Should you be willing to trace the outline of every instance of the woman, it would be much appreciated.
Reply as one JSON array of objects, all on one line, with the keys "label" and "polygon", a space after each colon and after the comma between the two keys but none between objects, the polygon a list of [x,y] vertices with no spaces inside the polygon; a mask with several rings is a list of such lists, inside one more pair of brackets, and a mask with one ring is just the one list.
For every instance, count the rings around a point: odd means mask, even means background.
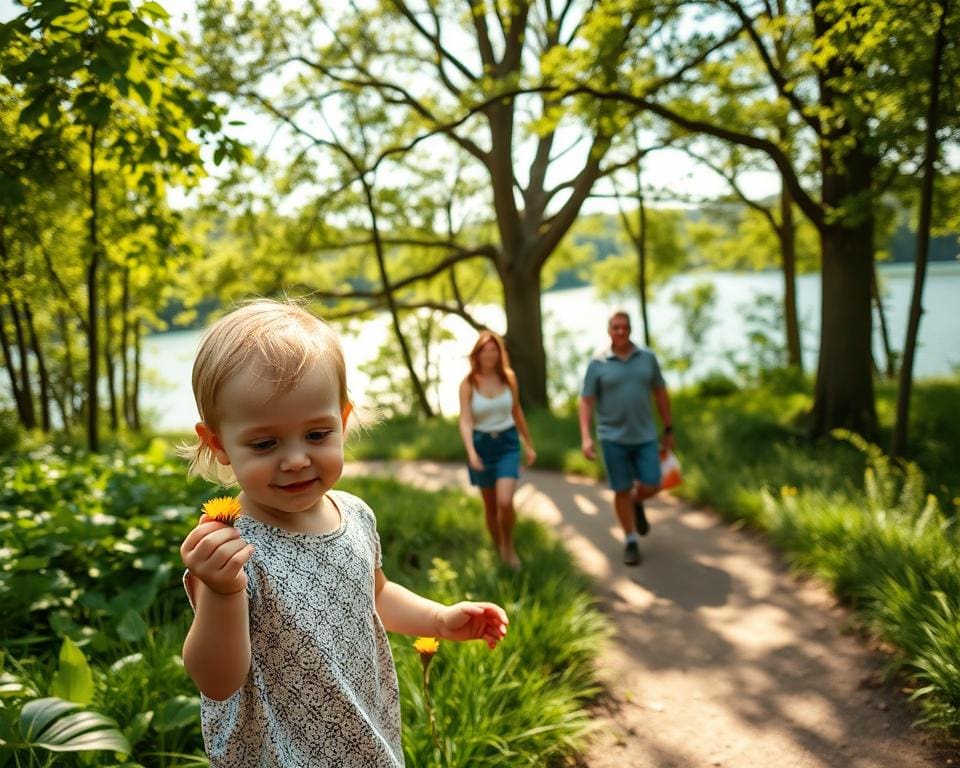
[{"label": "woman", "polygon": [[515,517],[513,498],[519,476],[520,438],[523,442],[527,467],[534,463],[536,455],[520,403],[516,376],[509,364],[509,359],[502,339],[490,330],[483,330],[469,354],[470,371],[459,387],[460,411],[459,428],[466,449],[471,483],[480,489],[485,511],[486,524],[494,546],[503,562],[514,571],[521,566],[513,544]]}]

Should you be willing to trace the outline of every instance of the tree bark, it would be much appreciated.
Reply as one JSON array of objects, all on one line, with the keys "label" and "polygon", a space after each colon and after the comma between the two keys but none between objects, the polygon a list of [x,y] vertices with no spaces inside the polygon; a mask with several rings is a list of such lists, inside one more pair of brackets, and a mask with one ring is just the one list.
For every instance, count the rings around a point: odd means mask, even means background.
[{"label": "tree bark", "polygon": [[[820,347],[810,431],[814,437],[826,436],[834,428],[846,428],[870,440],[875,437],[877,425],[872,370],[872,336],[871,283],[874,260],[873,173],[878,161],[867,147],[868,130],[851,123],[845,112],[850,108],[849,97],[835,88],[835,83],[844,81],[850,73],[863,68],[860,63],[839,55],[831,58],[818,73],[820,104],[828,118],[820,144],[821,194],[824,216],[820,231],[822,258],[822,281]],[[811,0],[814,30],[818,39],[824,39],[833,28],[832,5],[824,0]]]},{"label": "tree bark", "polygon": [[24,308],[25,321],[30,338],[30,346],[37,364],[37,374],[39,381],[39,392],[41,427],[45,433],[49,433],[51,429],[50,406],[50,391],[49,376],[44,356],[34,324],[32,312],[29,305],[25,303]]},{"label": "tree bark", "polygon": [[116,385],[116,370],[112,329],[113,323],[113,308],[110,296],[110,277],[109,262],[105,262],[104,267],[101,271],[102,283],[103,324],[104,334],[102,346],[103,351],[104,371],[107,386],[109,423],[111,431],[115,436],[119,426],[118,407],[118,399]]},{"label": "tree bark", "polygon": [[125,258],[121,274],[121,300],[120,313],[121,321],[120,344],[120,355],[121,405],[125,425],[133,429],[132,403],[130,393],[130,376],[129,363],[130,341],[130,287],[129,266]]},{"label": "tree bark", "polygon": [[871,315],[870,274],[873,264],[872,221],[856,227],[844,227],[835,223],[825,227],[821,237],[822,257],[822,287],[820,349],[810,429],[814,437],[825,436],[834,428],[846,428],[872,440],[876,432],[876,419],[871,360]]},{"label": "tree bark", "polygon": [[780,224],[778,228],[784,284],[784,298],[783,303],[787,357],[788,366],[803,371],[801,340],[798,316],[796,284],[796,263],[795,224],[793,214],[793,199],[786,185],[782,183],[780,199]]},{"label": "tree bark", "polygon": [[934,185],[939,145],[937,135],[940,113],[940,91],[942,60],[946,43],[945,32],[949,11],[949,0],[943,0],[939,3],[941,12],[935,40],[929,87],[930,91],[926,125],[925,150],[917,235],[914,280],[906,337],[900,371],[895,423],[891,441],[890,452],[891,456],[903,456],[908,446],[910,401],[912,390],[912,368],[922,312],[922,299],[928,254],[933,202]]},{"label": "tree bark", "polygon": [[410,350],[402,331],[399,315],[393,288],[389,280],[383,246],[380,237],[376,208],[372,190],[365,177],[360,176],[371,221],[371,226],[377,262],[383,287],[390,313],[393,328],[416,398],[423,414],[428,418],[434,415],[422,382],[416,372]]},{"label": "tree bark", "polygon": [[2,311],[4,307],[0,306],[0,348],[3,352],[4,362],[9,376],[12,395],[16,406],[21,425],[29,429],[36,425],[29,423],[33,415],[26,409],[18,378],[18,374],[15,362],[13,358],[12,349],[7,333]]},{"label": "tree bark", "polygon": [[34,429],[37,425],[35,408],[29,370],[29,352],[20,311],[11,291],[8,290],[9,308],[13,322],[19,366],[19,389],[21,404],[21,420],[24,427],[28,429]]},{"label": "tree bark", "polygon": [[876,265],[874,265],[871,276],[871,293],[873,302],[876,307],[878,320],[880,325],[881,337],[885,355],[886,365],[884,373],[887,378],[893,379],[895,375],[895,366],[894,359],[895,355],[892,349],[889,337],[884,309],[879,289],[879,285],[877,277]]},{"label": "tree bark", "polygon": [[95,166],[96,156],[97,130],[96,126],[90,126],[89,135],[89,237],[90,261],[87,268],[86,285],[88,301],[87,314],[88,367],[86,385],[86,416],[87,446],[90,451],[96,453],[100,450],[99,429],[99,405],[98,388],[99,378],[98,297],[98,286],[97,282],[100,254],[100,245],[98,237],[98,190]]},{"label": "tree bark", "polygon": [[504,294],[504,305],[507,329],[505,341],[511,364],[520,383],[520,397],[522,406],[526,409],[548,409],[546,363],[543,340],[540,277],[539,272],[500,271]]},{"label": "tree bark", "polygon": [[142,327],[142,323],[139,318],[135,320],[133,327],[133,338],[134,352],[131,399],[131,411],[132,421],[131,426],[135,431],[139,432],[142,428],[139,405],[139,400],[141,373]]},{"label": "tree bark", "polygon": [[75,381],[73,366],[72,342],[69,323],[65,313],[57,309],[57,319],[63,346],[64,363],[62,391],[64,404],[63,411],[63,428],[69,430],[73,423],[74,416],[77,412],[74,401]]}]

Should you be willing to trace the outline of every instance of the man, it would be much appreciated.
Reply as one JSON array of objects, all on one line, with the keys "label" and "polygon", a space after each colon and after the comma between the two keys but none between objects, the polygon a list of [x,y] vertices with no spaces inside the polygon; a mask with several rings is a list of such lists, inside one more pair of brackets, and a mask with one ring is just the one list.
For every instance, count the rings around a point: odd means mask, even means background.
[{"label": "man", "polygon": [[[626,537],[624,561],[627,565],[638,565],[640,558],[637,534],[644,535],[650,530],[642,502],[659,491],[661,479],[659,449],[672,450],[673,442],[670,402],[657,359],[651,351],[637,347],[630,339],[630,319],[625,311],[616,311],[608,320],[608,332],[611,342],[610,348],[602,350],[590,361],[584,379],[579,406],[579,421],[583,454],[592,461],[596,454],[591,432],[591,420],[596,409],[598,434],[609,485],[614,494],[614,510]],[[662,444],[658,446],[657,432],[650,401],[655,402],[663,427]]]}]

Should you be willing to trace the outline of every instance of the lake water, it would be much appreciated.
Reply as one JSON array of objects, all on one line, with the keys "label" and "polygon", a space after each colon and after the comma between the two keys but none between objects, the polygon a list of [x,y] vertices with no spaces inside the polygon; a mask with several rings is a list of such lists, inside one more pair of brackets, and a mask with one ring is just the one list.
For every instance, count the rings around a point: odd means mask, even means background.
[{"label": "lake water", "polygon": [[[745,317],[758,306],[758,295],[782,296],[782,276],[778,273],[735,273],[715,272],[681,275],[659,289],[648,310],[653,338],[665,349],[681,349],[685,337],[672,296],[701,282],[713,283],[717,300],[710,315],[711,321],[695,366],[683,375],[665,371],[669,386],[692,382],[711,370],[730,371],[729,356],[742,358],[747,354]],[[547,353],[574,362],[568,369],[566,387],[575,387],[582,368],[575,363],[606,343],[606,319],[615,308],[625,308],[633,317],[634,341],[643,343],[637,300],[603,301],[596,298],[592,286],[543,294]],[[143,393],[143,407],[158,429],[188,430],[198,420],[190,386],[190,372],[200,330],[153,335],[146,340],[144,360],[149,372]],[[923,316],[913,374],[918,378],[946,375],[960,367],[960,263],[935,263],[930,266],[925,284]],[[457,387],[467,368],[466,356],[476,336],[473,329],[457,317],[444,322],[455,338],[440,345],[438,351],[440,382],[438,398],[441,411],[448,416],[457,412]],[[365,396],[368,381],[357,367],[374,357],[390,330],[386,314],[364,323],[360,331],[343,335],[351,394],[358,402],[371,404]],[[890,341],[895,350],[903,347],[912,284],[912,265],[890,265],[879,268]],[[803,333],[804,363],[806,370],[815,370],[819,332],[820,274],[809,274],[797,279],[798,305]],[[473,307],[476,318],[498,331],[504,330],[503,312],[496,306]],[[879,362],[885,364],[875,316],[875,351]]]}]

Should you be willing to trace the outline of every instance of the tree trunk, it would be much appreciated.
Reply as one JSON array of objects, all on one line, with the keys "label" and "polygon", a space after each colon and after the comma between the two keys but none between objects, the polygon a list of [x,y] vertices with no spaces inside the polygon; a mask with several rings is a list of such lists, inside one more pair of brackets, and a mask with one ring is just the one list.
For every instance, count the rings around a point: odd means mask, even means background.
[{"label": "tree trunk", "polygon": [[98,385],[99,381],[98,290],[97,280],[100,254],[100,246],[98,238],[98,193],[95,167],[96,153],[97,130],[95,126],[91,126],[89,136],[89,237],[90,261],[87,268],[86,283],[88,301],[87,314],[88,356],[88,366],[86,387],[87,431],[87,447],[92,452],[98,452],[100,448],[99,431],[99,408]]},{"label": "tree trunk", "polygon": [[501,270],[500,276],[504,291],[504,306],[506,318],[506,328],[505,341],[511,364],[519,380],[521,403],[525,409],[545,409],[549,407],[546,377],[546,359],[543,340],[540,280],[539,272],[532,274]]},{"label": "tree trunk", "polygon": [[895,372],[894,353],[890,343],[886,320],[885,313],[879,289],[879,285],[877,277],[876,265],[874,265],[871,276],[871,289],[872,299],[877,311],[877,316],[880,324],[881,336],[886,361],[885,376],[890,379],[894,378]]},{"label": "tree trunk", "polygon": [[134,349],[133,370],[130,399],[131,415],[131,427],[138,432],[141,430],[141,420],[139,406],[139,398],[141,374],[142,324],[139,318],[134,321],[133,328],[133,341]]},{"label": "tree trunk", "polygon": [[8,291],[10,312],[13,322],[19,366],[19,372],[20,380],[19,385],[20,397],[22,402],[21,417],[23,426],[28,429],[37,427],[36,414],[30,377],[29,351],[20,311],[13,297],[12,292]]},{"label": "tree trunk", "polygon": [[125,258],[121,273],[121,298],[120,315],[121,321],[120,344],[120,376],[121,406],[125,425],[129,428],[133,428],[132,407],[130,392],[130,377],[129,362],[130,340],[130,290],[129,265]]},{"label": "tree trunk", "polygon": [[57,320],[63,345],[64,365],[62,390],[65,405],[64,410],[64,429],[69,430],[72,425],[76,410],[74,400],[75,380],[73,366],[72,342],[68,320],[63,311],[57,309]]},{"label": "tree trunk", "polygon": [[12,395],[16,406],[20,423],[25,428],[33,428],[34,424],[29,423],[33,415],[26,408],[18,378],[18,371],[13,357],[11,344],[7,334],[2,309],[0,305],[0,347],[3,353],[4,361],[9,376]]},{"label": "tree trunk", "polygon": [[[877,161],[868,147],[868,131],[844,117],[845,112],[854,108],[849,95],[836,91],[834,83],[863,68],[860,62],[840,54],[830,57],[818,74],[821,107],[827,115],[836,114],[838,118],[826,122],[820,144],[821,191],[823,208],[830,213],[820,227],[822,259],[822,281],[820,347],[811,424],[812,436],[826,436],[834,428],[846,428],[868,439],[875,438],[877,424],[872,374],[871,279],[873,269],[874,231],[872,180]],[[815,35],[823,40],[830,32],[834,23],[832,4],[826,0],[811,0]]]},{"label": "tree trunk", "polygon": [[643,326],[644,343],[647,348],[651,348],[651,337],[647,309],[647,224],[645,202],[641,186],[640,171],[638,162],[637,177],[638,228],[637,248],[638,262],[638,290],[641,318]]},{"label": "tree trunk", "polygon": [[[365,177],[361,175],[360,179],[363,186],[366,201],[371,219],[371,227],[380,277],[390,313],[393,328],[410,380],[414,395],[418,402],[422,413],[429,419],[433,414],[424,386],[416,372],[409,347],[403,334],[393,288],[389,280],[383,246],[380,236],[375,203],[372,190]],[[359,171],[359,166],[355,165]]]},{"label": "tree trunk", "polygon": [[[796,293],[796,229],[793,212],[794,197],[781,173],[780,221],[777,231],[781,252],[784,283],[784,298],[783,305],[785,328],[785,337],[788,366],[803,371],[802,342],[800,334]],[[774,43],[774,50],[779,71],[787,71],[789,64],[789,46],[785,36],[776,36]],[[792,147],[794,131],[788,119],[784,118],[777,122],[781,143],[789,152]],[[777,17],[782,18],[787,15],[786,0],[777,0]]]},{"label": "tree trunk", "polygon": [[876,431],[876,417],[871,362],[871,318],[870,275],[873,265],[872,220],[857,227],[844,227],[838,224],[827,225],[821,236],[822,258],[822,284],[820,350],[814,396],[811,430],[814,436],[825,436],[834,428],[846,428],[872,440]]},{"label": "tree trunk", "polygon": [[103,321],[104,336],[102,345],[105,377],[107,385],[109,422],[111,431],[115,436],[119,426],[118,407],[118,399],[116,387],[116,370],[114,350],[115,346],[112,330],[113,322],[113,308],[110,296],[110,275],[109,262],[105,262],[101,275],[102,279]]},{"label": "tree trunk", "polygon": [[39,381],[39,391],[41,422],[41,428],[45,433],[49,433],[51,429],[50,406],[50,393],[49,376],[44,357],[34,325],[32,312],[28,304],[24,304],[24,310],[25,320],[30,338],[31,349],[37,364],[37,373]]},{"label": "tree trunk", "polygon": [[783,306],[785,326],[785,336],[788,366],[803,371],[801,341],[798,316],[796,286],[796,263],[795,224],[793,214],[793,198],[786,185],[782,183],[780,199],[780,225],[778,229],[780,244],[784,284],[784,295]]},{"label": "tree trunk", "polygon": [[941,13],[936,34],[930,77],[930,90],[926,126],[925,151],[917,236],[914,281],[906,336],[900,374],[895,423],[891,441],[890,453],[894,456],[904,456],[908,443],[909,413],[912,388],[912,368],[922,312],[922,296],[928,255],[936,164],[939,148],[937,133],[940,109],[939,102],[942,60],[945,46],[945,29],[949,12],[949,0],[943,0],[940,4]]}]

